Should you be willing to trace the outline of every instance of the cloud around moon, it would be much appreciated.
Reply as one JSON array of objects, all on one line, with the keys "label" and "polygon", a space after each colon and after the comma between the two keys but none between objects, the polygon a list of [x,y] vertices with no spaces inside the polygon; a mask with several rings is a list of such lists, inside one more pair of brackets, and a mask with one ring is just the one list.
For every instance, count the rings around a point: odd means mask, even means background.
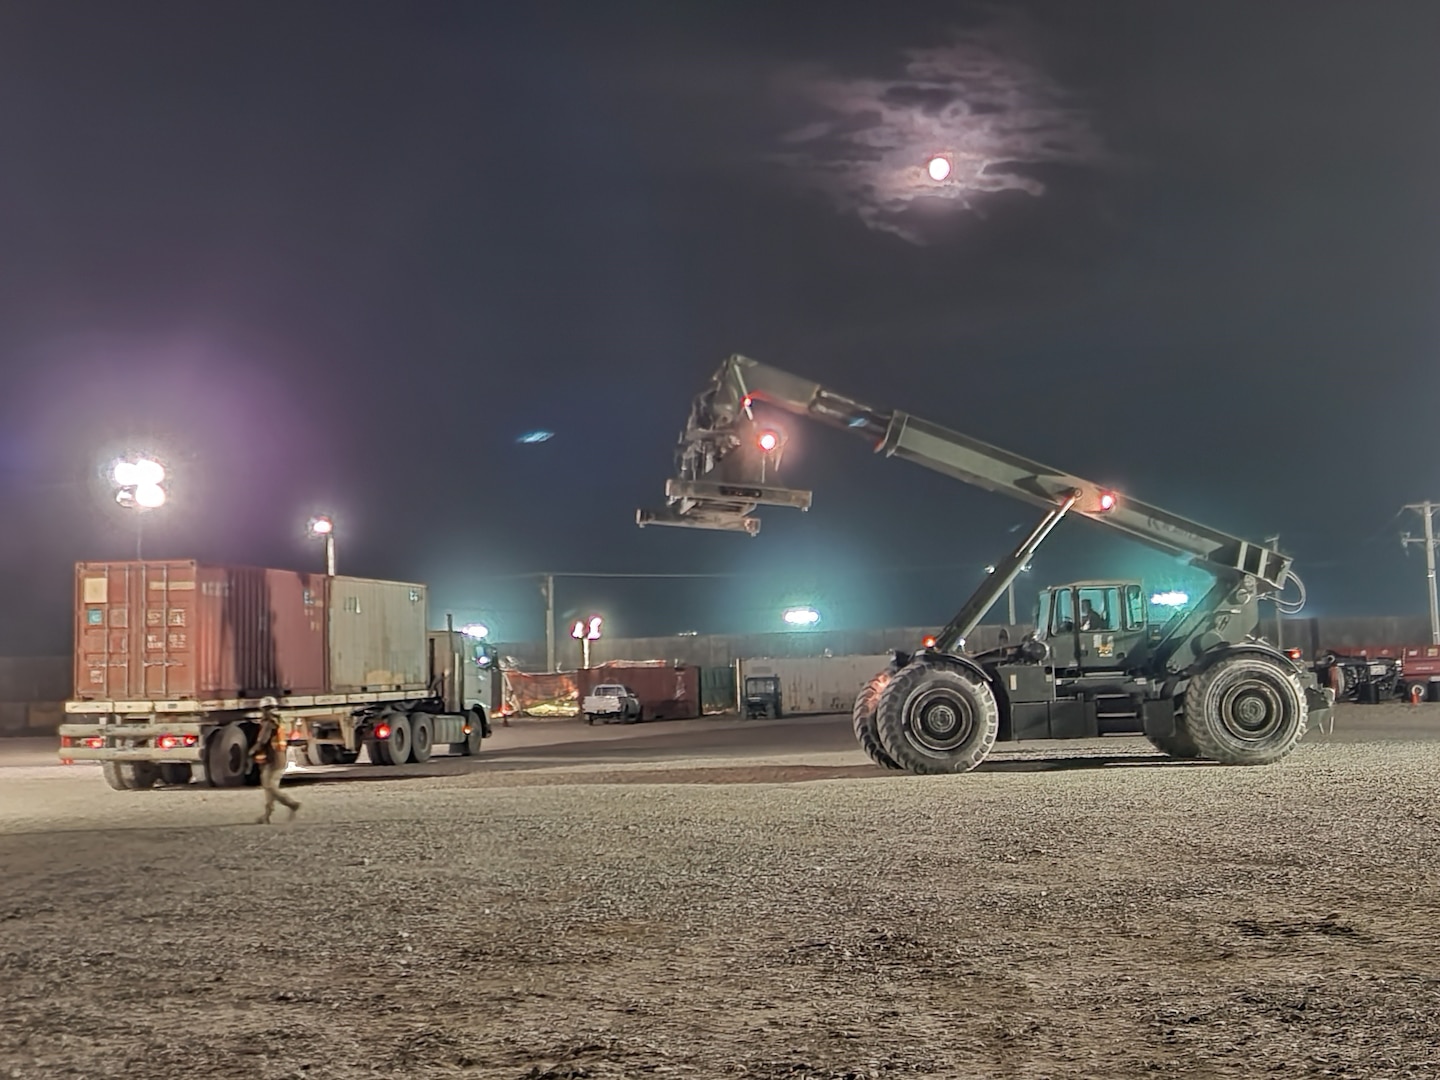
[{"label": "cloud around moon", "polygon": [[[856,214],[866,225],[923,244],[922,227],[909,212],[922,200],[946,200],[959,210],[975,210],[984,196],[1011,190],[1039,196],[1046,190],[1029,166],[1054,164],[1089,165],[1103,155],[1087,115],[1029,55],[1023,33],[1010,24],[954,33],[946,45],[905,50],[892,77],[848,77],[818,67],[793,68],[781,77],[781,93],[815,117],[782,135],[782,149],[773,156],[800,186],[823,192],[841,212]],[[950,161],[949,175],[937,183],[926,164],[938,154]]]}]

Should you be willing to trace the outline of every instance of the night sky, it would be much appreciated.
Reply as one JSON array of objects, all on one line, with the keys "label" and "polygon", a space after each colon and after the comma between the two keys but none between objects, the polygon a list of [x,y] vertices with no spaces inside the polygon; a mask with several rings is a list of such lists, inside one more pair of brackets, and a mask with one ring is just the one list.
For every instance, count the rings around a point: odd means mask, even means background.
[{"label": "night sky", "polygon": [[[880,460],[848,435],[792,421],[787,480],[816,491],[810,514],[768,510],[760,537],[634,527],[635,507],[659,504],[689,400],[727,353],[744,352],[883,406],[903,408],[1254,540],[1278,532],[1309,586],[1309,614],[1424,612],[1424,560],[1400,548],[1401,504],[1440,495],[1434,418],[1440,411],[1440,5],[1430,0],[1161,3],[885,4],[71,3],[20,0],[0,6],[0,486],[1,654],[66,652],[74,560],[133,556],[134,525],[100,488],[100,466],[120,446],[152,447],[175,471],[171,503],[145,522],[144,554],[319,569],[322,553],[302,533],[311,512],[336,515],[342,572],[429,582],[436,617],[482,618],[509,641],[540,635],[542,604],[528,571],[710,573],[729,578],[564,581],[560,611],[602,610],[614,634],[777,629],[783,603],[815,603],[831,626],[939,624],[1034,513],[902,462]],[[1196,585],[1194,571],[1079,520],[1065,524],[1035,561],[1035,579],[1136,575],[1155,588]],[[927,153],[957,147],[967,163],[946,189],[915,181]]]}]

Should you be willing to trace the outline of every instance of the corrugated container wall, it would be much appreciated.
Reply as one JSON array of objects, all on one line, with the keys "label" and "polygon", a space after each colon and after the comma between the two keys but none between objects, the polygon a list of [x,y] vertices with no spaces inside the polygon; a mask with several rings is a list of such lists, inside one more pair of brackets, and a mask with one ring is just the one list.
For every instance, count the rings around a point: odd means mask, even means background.
[{"label": "corrugated container wall", "polygon": [[338,576],[330,580],[329,607],[329,661],[330,689],[336,693],[375,692],[425,689],[429,683],[426,586],[418,584],[380,581]]},{"label": "corrugated container wall", "polygon": [[889,655],[800,658],[753,659],[739,661],[737,682],[742,691],[746,677],[776,675],[780,677],[781,710],[786,715],[851,712],[858,693],[874,676],[887,668],[891,660]]},{"label": "corrugated container wall", "polygon": [[79,563],[76,568],[75,625],[75,698],[99,700],[141,700],[214,699],[323,693],[326,685],[324,576],[276,570],[202,565],[192,560]]},{"label": "corrugated container wall", "polygon": [[731,664],[723,666],[707,666],[701,668],[701,702],[703,711],[709,713],[733,711],[736,706],[736,692],[735,669]]},{"label": "corrugated container wall", "polygon": [[612,683],[624,684],[634,691],[641,703],[646,720],[684,719],[701,717],[701,692],[700,668],[693,666],[676,666],[655,664],[631,665],[617,663],[577,671],[577,682],[581,700],[598,685]]}]

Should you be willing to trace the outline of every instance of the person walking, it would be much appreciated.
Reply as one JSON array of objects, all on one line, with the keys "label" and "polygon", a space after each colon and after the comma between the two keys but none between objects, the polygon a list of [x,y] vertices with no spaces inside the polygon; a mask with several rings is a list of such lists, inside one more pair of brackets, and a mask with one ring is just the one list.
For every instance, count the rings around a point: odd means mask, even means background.
[{"label": "person walking", "polygon": [[293,818],[300,807],[299,802],[280,791],[280,783],[287,769],[287,742],[277,700],[272,696],[261,700],[262,722],[253,757],[260,771],[260,779],[265,798],[263,815],[258,819],[258,824],[270,824],[275,803],[279,802],[289,809],[289,818]]}]

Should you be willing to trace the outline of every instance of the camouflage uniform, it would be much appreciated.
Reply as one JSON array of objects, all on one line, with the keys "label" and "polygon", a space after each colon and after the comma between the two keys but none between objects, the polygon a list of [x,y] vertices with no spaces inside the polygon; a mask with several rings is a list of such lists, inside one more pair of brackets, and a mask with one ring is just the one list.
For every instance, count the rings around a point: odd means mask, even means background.
[{"label": "camouflage uniform", "polygon": [[253,755],[260,772],[261,785],[265,795],[264,813],[257,821],[261,824],[269,824],[277,801],[287,807],[292,819],[300,807],[300,802],[284,794],[280,789],[280,783],[287,769],[287,746],[282,719],[278,712],[278,703],[268,697],[262,704],[264,711],[261,727]]}]

